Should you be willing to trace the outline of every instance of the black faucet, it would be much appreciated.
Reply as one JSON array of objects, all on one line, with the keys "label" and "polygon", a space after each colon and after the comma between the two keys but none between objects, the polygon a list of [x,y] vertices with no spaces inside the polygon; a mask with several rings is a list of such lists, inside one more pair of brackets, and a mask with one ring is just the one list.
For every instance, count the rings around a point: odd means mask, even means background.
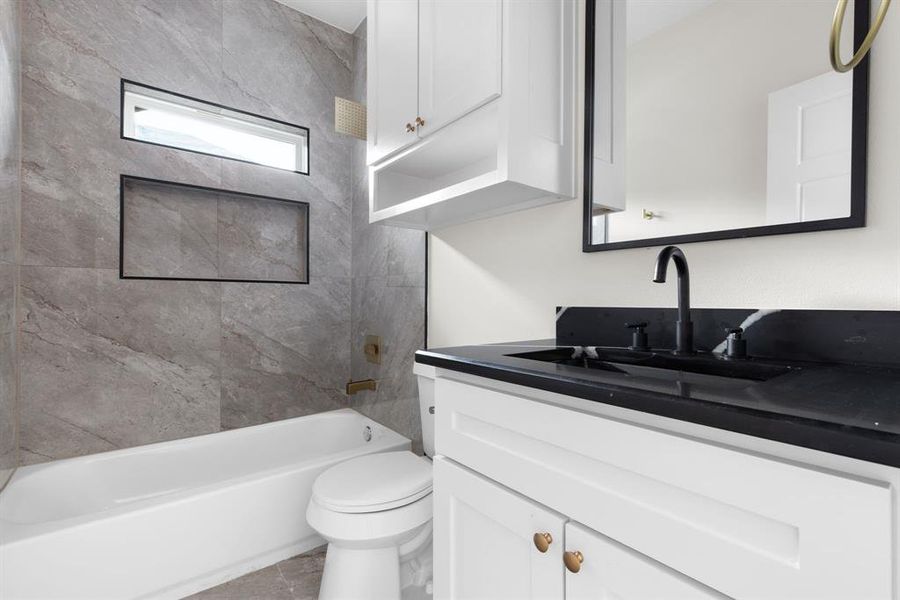
[{"label": "black faucet", "polygon": [[677,270],[678,312],[678,319],[676,323],[676,348],[674,353],[680,355],[688,355],[695,354],[693,343],[693,326],[690,317],[689,269],[685,254],[676,246],[667,246],[661,250],[657,258],[653,282],[658,283],[665,283],[669,261],[674,261]]}]

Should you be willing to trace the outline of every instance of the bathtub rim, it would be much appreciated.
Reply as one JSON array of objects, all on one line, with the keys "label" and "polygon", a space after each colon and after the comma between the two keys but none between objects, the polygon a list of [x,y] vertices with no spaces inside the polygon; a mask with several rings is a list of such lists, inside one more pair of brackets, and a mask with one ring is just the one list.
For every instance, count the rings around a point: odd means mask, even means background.
[{"label": "bathtub rim", "polygon": [[385,451],[400,446],[407,449],[411,449],[411,440],[406,437],[351,408],[343,408],[330,411],[230,430],[160,442],[29,465],[19,468],[10,481],[4,493],[8,493],[15,482],[46,470],[75,462],[88,462],[102,456],[123,456],[145,452],[159,446],[188,445],[193,441],[211,436],[224,436],[235,437],[251,428],[267,429],[297,420],[328,415],[335,416],[345,415],[360,418],[363,425],[376,426],[382,430],[385,436],[345,450],[242,475],[124,503],[104,509],[57,519],[25,523],[0,518],[0,551],[31,540],[63,530],[74,530],[89,526],[97,520],[120,518],[126,515],[151,511],[162,507],[216,494],[225,488],[240,487],[308,468],[316,468],[328,463],[347,460],[360,455]]}]

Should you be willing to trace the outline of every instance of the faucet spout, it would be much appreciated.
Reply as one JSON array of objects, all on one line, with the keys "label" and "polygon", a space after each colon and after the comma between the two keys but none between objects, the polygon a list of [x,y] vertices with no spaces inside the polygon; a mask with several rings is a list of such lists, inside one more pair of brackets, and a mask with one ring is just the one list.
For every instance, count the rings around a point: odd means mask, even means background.
[{"label": "faucet spout", "polygon": [[690,280],[687,260],[682,250],[674,246],[667,246],[660,251],[656,261],[653,282],[662,283],[666,282],[668,266],[670,262],[674,262],[677,271],[678,317],[676,324],[676,354],[694,354],[693,339],[693,327],[690,316]]}]

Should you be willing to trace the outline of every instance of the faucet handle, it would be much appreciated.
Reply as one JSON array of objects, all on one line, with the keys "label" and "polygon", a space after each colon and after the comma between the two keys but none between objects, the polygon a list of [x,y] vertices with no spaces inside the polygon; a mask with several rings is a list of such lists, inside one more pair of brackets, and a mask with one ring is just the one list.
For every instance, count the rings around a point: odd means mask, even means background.
[{"label": "faucet handle", "polygon": [[744,330],[740,327],[735,328],[726,328],[727,335],[726,342],[726,347],[725,358],[740,359],[747,358],[747,343],[743,336]]},{"label": "faucet handle", "polygon": [[648,326],[648,322],[630,322],[625,324],[625,327],[632,330],[632,343],[629,348],[634,351],[646,351],[651,350],[648,341],[648,336],[644,329]]}]

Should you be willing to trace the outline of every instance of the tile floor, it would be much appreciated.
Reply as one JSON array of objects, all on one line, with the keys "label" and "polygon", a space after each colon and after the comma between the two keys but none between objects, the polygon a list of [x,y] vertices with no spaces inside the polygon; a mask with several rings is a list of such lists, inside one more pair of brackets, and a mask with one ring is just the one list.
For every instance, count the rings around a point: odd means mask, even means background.
[{"label": "tile floor", "polygon": [[233,580],[188,597],[189,600],[317,600],[319,588],[325,557],[325,545],[319,548]]}]

